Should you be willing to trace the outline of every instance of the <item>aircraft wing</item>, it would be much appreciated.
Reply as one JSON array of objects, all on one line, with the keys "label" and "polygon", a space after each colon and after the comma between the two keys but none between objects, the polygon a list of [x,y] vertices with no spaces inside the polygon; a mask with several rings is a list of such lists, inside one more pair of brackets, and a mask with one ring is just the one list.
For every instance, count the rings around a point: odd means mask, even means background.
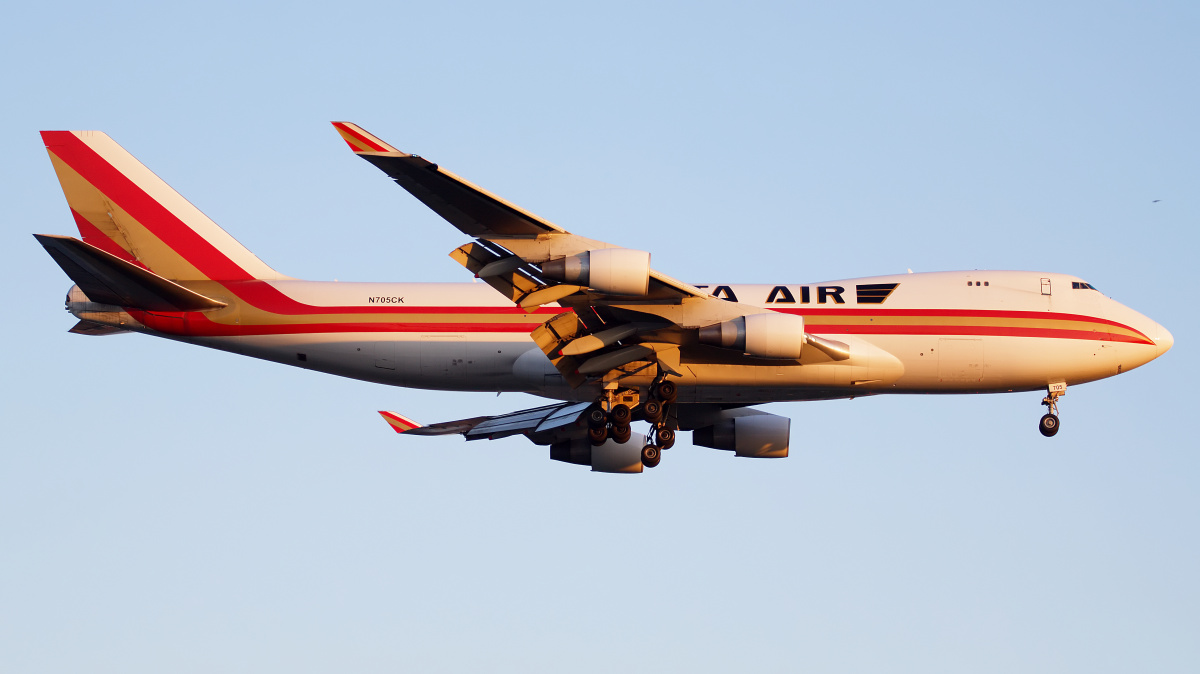
[{"label": "aircraft wing", "polygon": [[[530,335],[571,386],[577,387],[590,380],[603,380],[606,386],[644,386],[654,377],[678,372],[682,358],[735,364],[747,356],[799,362],[799,345],[814,344],[816,357],[837,360],[848,358],[846,345],[804,334],[803,319],[719,298],[650,268],[650,254],[579,236],[510,203],[416,155],[403,153],[353,123],[333,122],[334,127],[353,150],[475,241],[453,251],[450,256],[519,306],[528,310],[555,302],[573,311],[556,315]],[[756,328],[758,334],[786,334],[791,348],[768,348],[755,353],[745,343],[745,316],[769,315],[770,329]]]},{"label": "aircraft wing", "polygon": [[433,424],[425,426],[396,413],[381,411],[381,416],[398,433],[417,436],[461,434],[468,440],[495,439],[521,434],[525,435],[538,444],[545,444],[572,437],[582,437],[586,432],[587,426],[581,419],[582,414],[590,407],[592,403],[563,403],[524,410],[496,416],[486,416]]},{"label": "aircraft wing", "polygon": [[563,233],[561,228],[472,184],[417,155],[403,153],[352,123],[334,122],[334,127],[354,152],[383,171],[405,189],[464,233],[474,237],[486,238],[492,236],[535,236],[548,233]]},{"label": "aircraft wing", "polygon": [[[580,237],[469,182],[420,156],[402,152],[353,123],[333,122],[334,127],[355,153],[380,169],[411,194],[465,234],[506,248],[528,262],[537,263],[589,250],[615,247],[610,244]],[[677,299],[682,296],[707,297],[706,293],[690,285],[651,270],[650,295]]]}]

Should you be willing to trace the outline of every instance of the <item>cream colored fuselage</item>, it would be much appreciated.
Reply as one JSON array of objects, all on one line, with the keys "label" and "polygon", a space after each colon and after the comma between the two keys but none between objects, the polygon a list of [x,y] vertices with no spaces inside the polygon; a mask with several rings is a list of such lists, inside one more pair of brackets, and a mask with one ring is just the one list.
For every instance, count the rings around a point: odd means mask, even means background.
[{"label": "cream colored fuselage", "polygon": [[[1067,275],[1033,272],[977,271],[910,274],[788,286],[754,285],[712,286],[717,296],[732,294],[740,302],[804,316],[807,332],[848,344],[851,358],[837,362],[809,348],[799,361],[756,360],[710,348],[701,358],[684,357],[677,368],[681,402],[748,403],[842,397],[887,393],[980,393],[1044,389],[1055,382],[1073,385],[1112,376],[1142,365],[1169,349],[1173,338],[1162,326]],[[196,344],[332,374],[403,387],[469,391],[522,391],[557,399],[590,399],[598,392],[589,386],[571,390],[527,333],[547,316],[508,313],[512,306],[485,284],[373,283],[267,281],[282,294],[306,306],[348,312],[393,303],[409,312],[388,331],[375,326],[360,332],[352,322],[319,324],[307,331],[303,322],[280,319],[288,328],[267,333],[242,326],[236,305],[213,318],[233,327],[220,336],[202,335],[199,329],[150,328],[128,317],[123,326]],[[883,303],[860,303],[854,288],[873,284],[897,284]]]}]

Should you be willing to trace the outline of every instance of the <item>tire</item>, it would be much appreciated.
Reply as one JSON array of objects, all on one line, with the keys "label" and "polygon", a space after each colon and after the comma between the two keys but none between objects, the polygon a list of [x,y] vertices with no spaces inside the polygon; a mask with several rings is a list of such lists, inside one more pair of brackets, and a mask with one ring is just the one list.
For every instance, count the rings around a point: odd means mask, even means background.
[{"label": "tire", "polygon": [[664,449],[670,449],[675,443],[675,431],[669,428],[662,428],[657,431],[656,439],[659,445]]},{"label": "tire", "polygon": [[661,419],[662,413],[662,403],[652,400],[642,404],[642,412],[646,420],[652,423],[654,423]]},{"label": "tire", "polygon": [[656,388],[655,394],[658,399],[665,403],[671,403],[675,401],[677,397],[677,387],[675,383],[668,380],[660,383]]},{"label": "tire", "polygon": [[608,424],[607,415],[601,407],[593,407],[588,410],[585,416],[589,429],[603,428]]},{"label": "tire", "polygon": [[602,427],[598,428],[590,428],[588,432],[588,439],[592,446],[599,446],[604,444],[608,438],[608,432],[606,427]]},{"label": "tire", "polygon": [[648,468],[653,468],[659,465],[661,458],[661,452],[658,446],[652,445],[647,445],[642,448],[641,455],[641,461],[644,466]]},{"label": "tire", "polygon": [[1046,414],[1041,419],[1039,425],[1039,430],[1044,437],[1052,437],[1058,432],[1060,425],[1058,417],[1052,414]]},{"label": "tire", "polygon": [[632,418],[632,414],[630,408],[623,404],[617,404],[612,409],[609,416],[614,426],[618,425],[627,426],[630,422]]},{"label": "tire", "polygon": [[624,444],[630,440],[632,433],[630,426],[626,425],[613,425],[610,437],[619,444]]}]

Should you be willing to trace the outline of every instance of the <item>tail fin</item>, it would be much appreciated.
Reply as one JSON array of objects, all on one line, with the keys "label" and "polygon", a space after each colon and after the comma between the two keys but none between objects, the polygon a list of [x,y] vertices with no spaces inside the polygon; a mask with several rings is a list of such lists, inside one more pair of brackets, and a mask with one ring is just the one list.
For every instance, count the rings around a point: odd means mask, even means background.
[{"label": "tail fin", "polygon": [[104,133],[93,131],[42,131],[42,137],[83,240],[103,251],[144,267],[169,280],[212,280],[223,281],[286,278],[265,264]]}]

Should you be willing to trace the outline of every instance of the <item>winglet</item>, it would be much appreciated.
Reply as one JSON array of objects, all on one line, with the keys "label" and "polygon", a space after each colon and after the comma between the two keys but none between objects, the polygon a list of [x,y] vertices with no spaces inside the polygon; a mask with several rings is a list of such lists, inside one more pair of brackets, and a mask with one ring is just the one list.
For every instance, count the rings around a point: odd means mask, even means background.
[{"label": "winglet", "polygon": [[390,426],[398,433],[404,433],[418,428],[422,428],[422,425],[403,416],[392,412],[384,411],[379,411],[379,413]]},{"label": "winglet", "polygon": [[377,153],[400,152],[398,150],[355,124],[347,122],[331,122],[343,139],[356,154]]}]

